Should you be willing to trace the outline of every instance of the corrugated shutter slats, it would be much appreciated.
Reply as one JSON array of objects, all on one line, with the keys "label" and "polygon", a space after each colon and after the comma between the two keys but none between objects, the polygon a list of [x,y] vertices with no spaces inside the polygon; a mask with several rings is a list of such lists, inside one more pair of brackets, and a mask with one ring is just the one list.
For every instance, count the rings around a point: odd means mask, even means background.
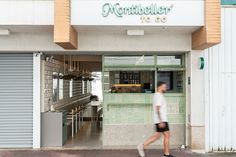
[{"label": "corrugated shutter slats", "polygon": [[33,144],[33,82],[33,54],[0,54],[0,148],[31,148]]}]

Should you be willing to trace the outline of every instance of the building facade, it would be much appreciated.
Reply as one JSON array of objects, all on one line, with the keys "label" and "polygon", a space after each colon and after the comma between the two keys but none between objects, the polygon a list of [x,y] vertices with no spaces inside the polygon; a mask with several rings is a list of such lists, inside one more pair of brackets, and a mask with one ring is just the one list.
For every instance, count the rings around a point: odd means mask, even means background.
[{"label": "building facade", "polygon": [[[170,86],[171,92],[166,93],[168,104],[169,118],[173,136],[171,146],[176,148],[183,144],[196,150],[215,151],[236,150],[233,118],[234,104],[233,91],[235,77],[234,76],[234,28],[235,10],[233,2],[223,1],[221,6],[219,0],[200,0],[186,1],[182,0],[164,1],[160,0],[140,1],[132,0],[128,1],[78,0],[33,0],[13,1],[1,0],[0,5],[0,101],[0,148],[41,148],[43,144],[43,130],[48,130],[41,123],[43,113],[50,111],[52,106],[61,112],[71,105],[87,103],[91,94],[89,81],[63,79],[65,75],[74,70],[83,69],[102,72],[103,98],[103,127],[102,140],[103,148],[132,148],[153,132],[150,106],[156,82],[169,76],[171,81]],[[128,92],[121,84],[147,85],[150,91]],[[123,91],[119,93],[112,93],[111,89]],[[122,79],[132,74],[132,79]],[[222,124],[226,130],[220,128]],[[153,144],[159,146],[161,142]],[[217,124],[215,118],[219,119]]]}]

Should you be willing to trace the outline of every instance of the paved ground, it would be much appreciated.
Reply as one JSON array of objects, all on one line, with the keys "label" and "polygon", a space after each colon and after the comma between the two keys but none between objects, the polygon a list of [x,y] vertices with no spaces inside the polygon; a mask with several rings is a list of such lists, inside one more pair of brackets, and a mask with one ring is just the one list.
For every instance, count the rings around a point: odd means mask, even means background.
[{"label": "paved ground", "polygon": [[[0,157],[138,157],[138,154],[136,150],[86,150],[59,150],[31,150],[22,150],[12,151],[4,150],[0,150]],[[173,154],[177,157],[236,157],[236,154],[209,154],[205,155],[192,153],[180,151],[178,150],[172,150]],[[162,157],[162,151],[158,150],[148,150],[146,153],[146,157]]]}]

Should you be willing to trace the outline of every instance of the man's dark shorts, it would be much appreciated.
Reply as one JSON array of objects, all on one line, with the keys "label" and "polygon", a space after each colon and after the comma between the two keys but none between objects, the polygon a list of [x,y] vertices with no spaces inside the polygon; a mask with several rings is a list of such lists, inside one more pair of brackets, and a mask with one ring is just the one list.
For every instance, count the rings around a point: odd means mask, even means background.
[{"label": "man's dark shorts", "polygon": [[159,124],[155,124],[156,130],[156,132],[164,132],[169,131],[169,126],[168,122],[163,122],[165,125],[165,127],[161,128],[160,129]]}]

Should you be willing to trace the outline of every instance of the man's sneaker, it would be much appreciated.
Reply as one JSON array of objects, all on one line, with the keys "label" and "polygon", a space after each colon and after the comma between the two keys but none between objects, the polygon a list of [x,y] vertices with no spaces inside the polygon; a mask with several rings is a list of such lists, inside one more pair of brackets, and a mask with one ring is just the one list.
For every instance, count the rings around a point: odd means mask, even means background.
[{"label": "man's sneaker", "polygon": [[144,151],[143,144],[139,144],[137,147],[139,155],[142,157],[146,156],[145,155]]},{"label": "man's sneaker", "polygon": [[176,156],[170,155],[165,155],[162,157],[174,157]]}]

